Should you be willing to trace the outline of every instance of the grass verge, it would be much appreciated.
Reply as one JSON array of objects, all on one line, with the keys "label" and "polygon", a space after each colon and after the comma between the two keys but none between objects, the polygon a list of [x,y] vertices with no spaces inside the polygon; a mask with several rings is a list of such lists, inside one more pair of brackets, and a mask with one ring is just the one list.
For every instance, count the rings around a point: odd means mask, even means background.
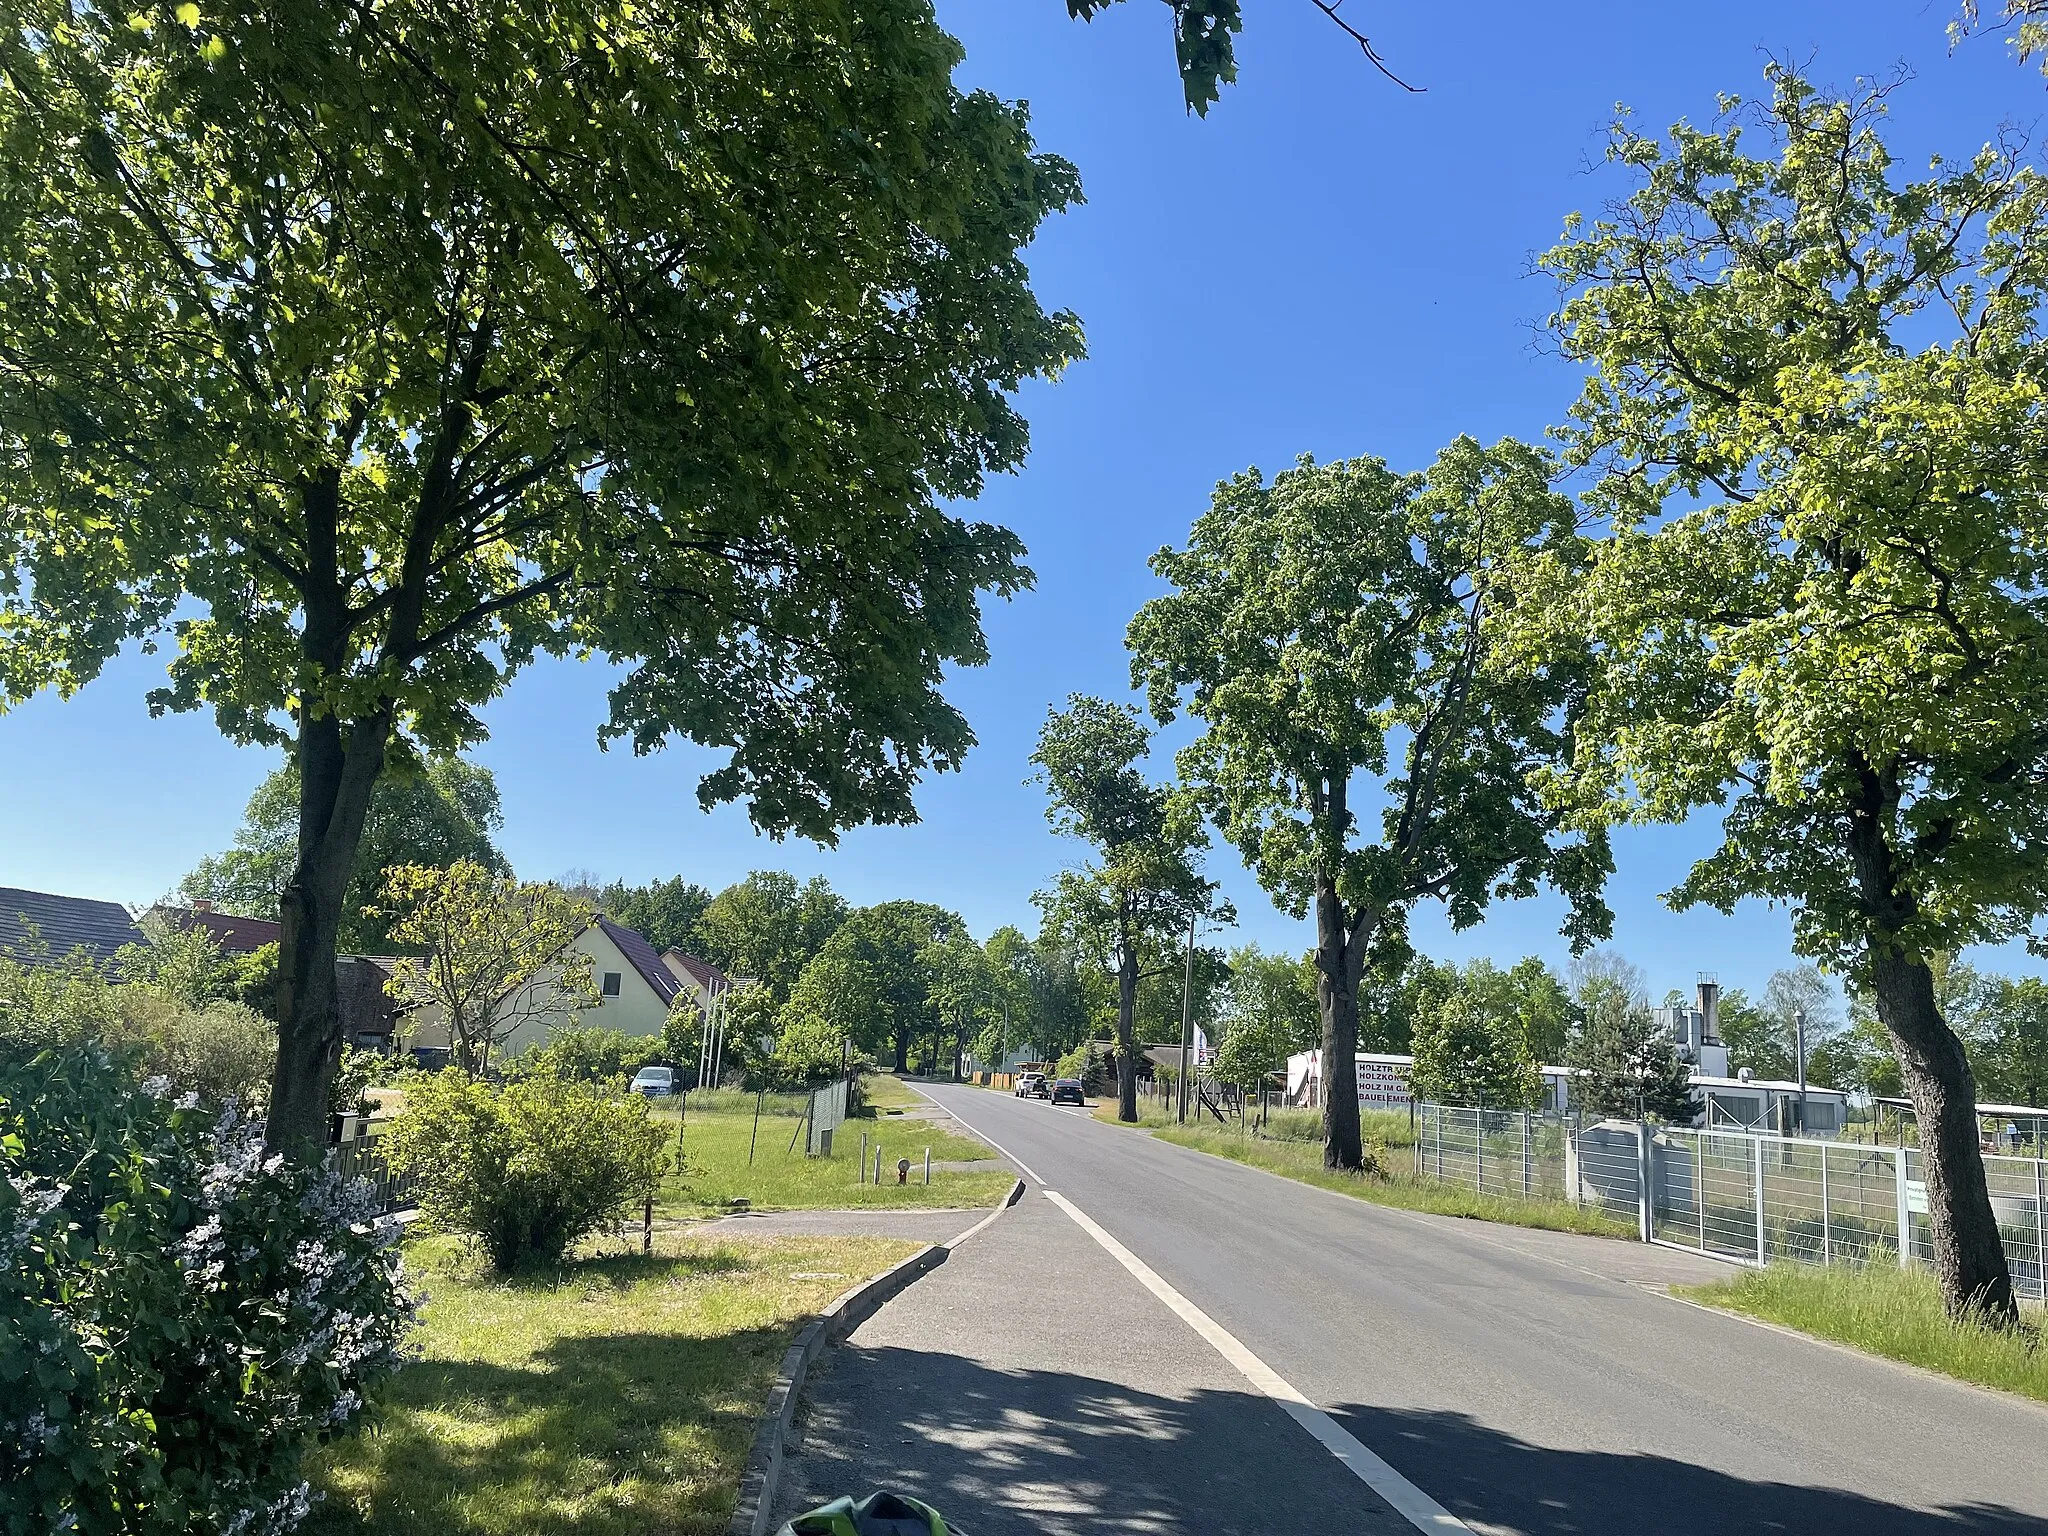
[{"label": "grass verge", "polygon": [[444,1238],[419,1240],[407,1252],[429,1296],[419,1339],[422,1354],[381,1392],[369,1429],[318,1450],[309,1475],[325,1497],[304,1529],[316,1536],[396,1536],[419,1532],[488,1536],[693,1536],[725,1529],[757,1419],[781,1355],[803,1323],[845,1289],[915,1252],[916,1244],[867,1238],[768,1238],[717,1241],[667,1237],[653,1258],[618,1252],[590,1256],[541,1276],[495,1279],[463,1244]]},{"label": "grass verge", "polygon": [[[1139,1121],[1158,1138],[1373,1203],[1430,1214],[1463,1217],[1533,1228],[1610,1237],[1634,1237],[1634,1228],[1608,1216],[1597,1207],[1574,1205],[1566,1201],[1489,1195],[1396,1172],[1378,1176],[1334,1172],[1324,1167],[1320,1143],[1254,1137],[1212,1125],[1180,1127],[1162,1114],[1154,1125]],[[1113,1102],[1100,1118],[1116,1125]]]},{"label": "grass verge", "polygon": [[1945,1316],[1935,1280],[1925,1272],[1881,1264],[1862,1268],[1779,1265],[1743,1272],[1722,1283],[1674,1289],[1681,1295],[1704,1304],[1764,1320],[1973,1383],[2048,1402],[2048,1358],[2032,1325],[2015,1334],[1951,1321]]},{"label": "grass verge", "polygon": [[[756,1140],[751,1105],[746,1111],[700,1108],[693,1094],[682,1136],[687,1173],[665,1177],[656,1211],[668,1217],[699,1216],[726,1208],[735,1198],[745,1198],[755,1210],[975,1207],[994,1205],[1012,1185],[1008,1173],[934,1170],[929,1185],[920,1182],[925,1149],[935,1162],[989,1159],[995,1155],[987,1146],[918,1119],[850,1120],[836,1132],[832,1157],[805,1157],[801,1135],[790,1149],[801,1122],[793,1117],[763,1115]],[[887,1182],[879,1185],[860,1181],[861,1136],[868,1136],[868,1168],[872,1171],[875,1141],[880,1139]],[[910,1158],[913,1167],[909,1184],[895,1183],[897,1159]],[[670,1111],[656,1112],[673,1139],[678,1118]]]},{"label": "grass verge", "polygon": [[[1320,1110],[1275,1107],[1268,1112],[1263,1138],[1280,1143],[1311,1143],[1319,1149],[1322,1137]],[[1388,1149],[1413,1147],[1416,1132],[1406,1111],[1360,1110],[1361,1135],[1369,1141],[1375,1138]],[[1137,1126],[1148,1129],[1179,1129],[1173,1112],[1154,1100],[1139,1098]],[[1094,1117],[1117,1125],[1118,1102],[1112,1092],[1091,1103]],[[1212,1115],[1199,1116],[1200,1127],[1216,1135],[1241,1136],[1234,1122],[1227,1127],[1218,1124]]]}]

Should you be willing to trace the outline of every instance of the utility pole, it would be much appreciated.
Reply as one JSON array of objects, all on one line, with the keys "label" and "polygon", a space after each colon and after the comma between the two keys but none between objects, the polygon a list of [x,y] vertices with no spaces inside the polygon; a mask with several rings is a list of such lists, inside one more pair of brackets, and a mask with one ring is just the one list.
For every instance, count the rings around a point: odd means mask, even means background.
[{"label": "utility pole", "polygon": [[1804,1007],[1795,1008],[1794,1018],[1797,1064],[1799,1130],[1803,1133],[1808,1122],[1807,1093],[1807,1052],[1806,1035],[1807,1013]]},{"label": "utility pole", "polygon": [[1189,926],[1184,979],[1183,1028],[1181,1040],[1180,1063],[1177,1101],[1177,1121],[1184,1124],[1187,1118],[1189,1101],[1189,1071],[1193,1042],[1192,1009],[1192,977],[1197,915],[1191,913]]}]

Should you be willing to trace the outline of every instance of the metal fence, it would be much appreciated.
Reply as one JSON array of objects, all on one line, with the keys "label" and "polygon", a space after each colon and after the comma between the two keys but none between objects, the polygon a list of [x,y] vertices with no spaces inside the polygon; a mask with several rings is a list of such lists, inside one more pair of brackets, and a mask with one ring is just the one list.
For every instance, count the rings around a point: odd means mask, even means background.
[{"label": "metal fence", "polygon": [[808,1130],[807,1155],[830,1155],[833,1135],[848,1117],[849,1085],[845,1079],[839,1079],[813,1091],[807,1113]]},{"label": "metal fence", "polygon": [[392,1171],[378,1147],[377,1138],[365,1137],[342,1142],[329,1148],[329,1167],[345,1178],[359,1179],[370,1184],[375,1192],[378,1211],[387,1212],[408,1208],[416,1203],[412,1193],[413,1177],[410,1173],[400,1176]]},{"label": "metal fence", "polygon": [[[1636,1227],[1639,1237],[1752,1265],[1786,1261],[1809,1264],[1931,1263],[1932,1251],[1920,1150],[1739,1131],[1655,1127],[1613,1119],[1584,1124],[1557,1115],[1460,1108],[1418,1103],[1415,1175],[1488,1193],[1593,1204]],[[2048,1161],[1986,1154],[1985,1172],[2015,1288],[2025,1298],[2048,1300]]]}]

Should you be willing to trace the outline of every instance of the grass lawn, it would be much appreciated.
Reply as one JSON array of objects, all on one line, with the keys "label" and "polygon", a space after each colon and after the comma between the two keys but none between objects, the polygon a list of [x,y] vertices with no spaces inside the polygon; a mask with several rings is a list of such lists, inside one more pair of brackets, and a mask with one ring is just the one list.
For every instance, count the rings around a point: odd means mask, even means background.
[{"label": "grass lawn", "polygon": [[[1370,1202],[1420,1212],[1485,1220],[1521,1226],[1623,1238],[1635,1236],[1632,1225],[1616,1221],[1594,1206],[1577,1206],[1564,1201],[1485,1195],[1467,1189],[1416,1179],[1401,1170],[1379,1177],[1333,1172],[1324,1167],[1320,1142],[1255,1137],[1208,1122],[1180,1127],[1161,1111],[1148,1116],[1142,1113],[1139,1126],[1163,1140],[1223,1157]],[[1097,1109],[1097,1117],[1116,1125],[1114,1100]],[[1405,1138],[1406,1116],[1366,1117],[1401,1120]]]},{"label": "grass lawn", "polygon": [[1760,1271],[1745,1271],[1724,1282],[1677,1290],[1688,1299],[1776,1323],[1970,1382],[2048,1402],[2048,1354],[2040,1350],[2038,1329],[2031,1323],[2015,1334],[1950,1322],[1944,1314],[1935,1280],[1924,1271],[1874,1263],[1866,1268],[1775,1265]]},{"label": "grass lawn", "polygon": [[[657,1213],[670,1217],[697,1216],[725,1208],[732,1199],[744,1196],[754,1209],[979,1207],[994,1205],[1010,1189],[1014,1177],[1004,1172],[933,1171],[929,1187],[921,1182],[923,1154],[929,1146],[933,1162],[992,1159],[995,1155],[986,1145],[919,1119],[855,1118],[837,1130],[833,1156],[805,1158],[798,1115],[764,1112],[755,1142],[751,1099],[744,1108],[710,1108],[692,1093],[682,1138],[689,1171],[680,1179],[671,1174],[665,1181]],[[859,1180],[862,1134],[868,1136],[868,1167],[872,1171],[875,1140],[881,1139],[887,1182],[879,1186]],[[895,1184],[895,1161],[907,1157],[914,1164],[909,1185]],[[673,1139],[677,1116],[666,1110],[655,1113]]]},{"label": "grass lawn", "polygon": [[407,1252],[428,1296],[419,1342],[423,1353],[380,1392],[369,1429],[316,1451],[309,1476],[325,1496],[304,1529],[319,1536],[409,1536],[420,1532],[532,1536],[664,1536],[725,1530],[758,1416],[781,1355],[803,1323],[848,1287],[911,1254],[916,1244],[863,1238],[756,1238],[717,1241],[665,1235],[653,1258],[631,1252],[586,1258],[541,1276],[499,1280],[452,1238],[417,1240]]}]

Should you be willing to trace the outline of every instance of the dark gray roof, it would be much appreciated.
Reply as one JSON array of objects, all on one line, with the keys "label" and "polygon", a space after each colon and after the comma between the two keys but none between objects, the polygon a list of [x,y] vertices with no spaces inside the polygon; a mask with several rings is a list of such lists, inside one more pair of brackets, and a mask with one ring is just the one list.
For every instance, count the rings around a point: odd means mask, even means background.
[{"label": "dark gray roof", "polygon": [[[59,964],[75,950],[83,950],[94,962],[110,961],[121,946],[146,942],[126,909],[120,903],[0,887],[0,946],[16,960],[29,964]],[[31,930],[41,943],[32,944]]]},{"label": "dark gray roof", "polygon": [[653,990],[664,1005],[670,1004],[681,987],[679,981],[663,964],[649,942],[638,932],[617,924],[605,917],[597,916],[596,923]]}]

